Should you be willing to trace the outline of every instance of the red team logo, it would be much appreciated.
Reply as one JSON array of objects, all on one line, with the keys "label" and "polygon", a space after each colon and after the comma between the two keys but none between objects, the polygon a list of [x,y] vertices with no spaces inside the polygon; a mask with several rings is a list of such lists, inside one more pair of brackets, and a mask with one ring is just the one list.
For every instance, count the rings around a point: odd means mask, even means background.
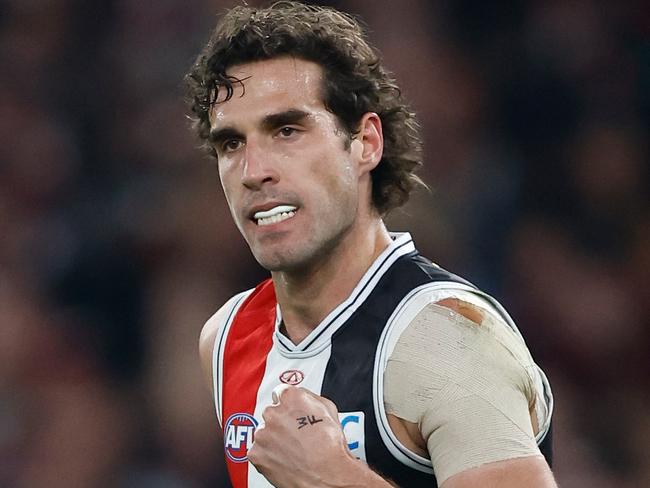
[{"label": "red team logo", "polygon": [[297,385],[301,383],[304,379],[304,375],[301,371],[297,370],[287,370],[281,374],[279,378],[281,382],[286,384],[293,385]]},{"label": "red team logo", "polygon": [[235,413],[229,417],[225,425],[224,432],[224,442],[226,455],[232,461],[236,463],[246,462],[248,449],[251,447],[254,439],[254,433],[258,423],[252,415],[245,413]]}]

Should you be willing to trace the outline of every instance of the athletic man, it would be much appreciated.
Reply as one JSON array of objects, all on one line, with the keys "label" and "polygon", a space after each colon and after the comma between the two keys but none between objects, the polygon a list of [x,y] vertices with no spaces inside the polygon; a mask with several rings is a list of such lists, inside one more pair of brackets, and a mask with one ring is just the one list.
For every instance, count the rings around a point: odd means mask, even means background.
[{"label": "athletic man", "polygon": [[443,270],[418,254],[408,234],[389,234],[381,218],[404,202],[419,181],[412,172],[420,163],[420,142],[414,118],[354,19],[331,9],[281,2],[267,9],[235,8],[224,16],[187,77],[196,130],[218,162],[219,175],[232,216],[258,262],[272,273],[270,279],[228,301],[206,324],[199,340],[202,362],[213,389],[218,419],[223,430],[227,466],[234,487],[436,487],[555,487],[549,467],[538,446],[547,454],[552,398],[545,376],[534,363],[512,320],[496,301],[462,279]]}]

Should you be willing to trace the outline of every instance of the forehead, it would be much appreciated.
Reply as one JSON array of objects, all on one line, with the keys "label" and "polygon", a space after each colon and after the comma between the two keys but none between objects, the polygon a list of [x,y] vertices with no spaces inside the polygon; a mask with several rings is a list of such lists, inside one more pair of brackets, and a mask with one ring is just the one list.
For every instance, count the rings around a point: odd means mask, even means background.
[{"label": "forehead", "polygon": [[[232,66],[226,74],[242,81],[242,83],[233,83],[233,97],[228,101],[215,103],[210,112],[210,121],[212,126],[227,122],[245,121],[288,109],[300,109],[311,112],[324,108],[321,92],[322,80],[322,68],[316,63],[290,57],[283,57],[274,59],[253,62]],[[225,89],[221,88],[218,99],[225,97]]]}]

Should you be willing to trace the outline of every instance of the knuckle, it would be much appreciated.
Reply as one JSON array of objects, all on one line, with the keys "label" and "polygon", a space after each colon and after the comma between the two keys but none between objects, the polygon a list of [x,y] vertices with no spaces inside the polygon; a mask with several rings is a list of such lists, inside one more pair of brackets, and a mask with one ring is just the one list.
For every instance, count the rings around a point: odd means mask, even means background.
[{"label": "knuckle", "polygon": [[268,405],[268,406],[264,408],[261,415],[265,423],[266,423],[276,415],[279,406],[277,405]]},{"label": "knuckle", "polygon": [[295,395],[299,397],[309,397],[313,395],[314,395],[311,391],[303,387],[295,387]]},{"label": "knuckle", "polygon": [[[263,420],[264,423],[267,423],[271,414],[270,406],[266,406],[262,411],[261,416]],[[262,428],[258,426],[257,431],[258,431]]]},{"label": "knuckle", "polygon": [[314,394],[306,388],[302,387],[298,387],[294,386],[291,390],[286,392],[290,401],[295,402],[301,402],[308,401]]},{"label": "knuckle", "polygon": [[255,464],[260,461],[259,460],[259,456],[258,454],[259,450],[260,449],[256,447],[256,443],[255,445],[254,443],[248,451],[247,455],[248,459],[251,463]]},{"label": "knuckle", "polygon": [[295,386],[289,385],[287,385],[281,392],[281,398],[285,400],[295,398],[296,394],[301,388]]},{"label": "knuckle", "polygon": [[338,408],[334,402],[328,398],[322,397],[322,400],[326,409],[335,417],[338,413]]},{"label": "knuckle", "polygon": [[264,423],[255,430],[253,447],[258,443],[261,441],[263,442],[266,437],[267,433],[267,429]]},{"label": "knuckle", "polygon": [[334,402],[328,398],[322,397],[322,400],[325,405],[329,408],[333,408],[335,409],[337,408]]}]

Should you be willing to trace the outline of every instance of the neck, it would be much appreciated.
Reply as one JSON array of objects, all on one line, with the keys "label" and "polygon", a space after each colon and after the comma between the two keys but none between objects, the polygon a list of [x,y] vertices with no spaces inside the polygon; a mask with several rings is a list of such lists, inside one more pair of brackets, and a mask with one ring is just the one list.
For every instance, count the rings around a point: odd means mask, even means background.
[{"label": "neck", "polygon": [[370,224],[370,230],[366,227],[363,232],[350,232],[325,256],[319,256],[319,261],[309,268],[295,272],[280,271],[272,273],[277,300],[281,308],[286,335],[297,345],[338,305],[346,299],[375,260],[390,243],[390,237],[381,219],[377,219]]}]

